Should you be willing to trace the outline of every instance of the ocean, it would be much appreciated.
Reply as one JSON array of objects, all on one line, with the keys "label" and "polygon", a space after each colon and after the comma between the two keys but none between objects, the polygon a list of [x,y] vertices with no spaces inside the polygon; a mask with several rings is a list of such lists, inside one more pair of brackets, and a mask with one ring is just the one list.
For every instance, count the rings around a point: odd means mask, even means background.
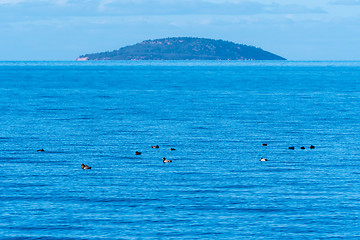
[{"label": "ocean", "polygon": [[[153,61],[29,62],[0,62],[0,239],[105,239],[360,239],[360,62],[238,61]],[[91,166],[91,170],[82,170],[81,163]],[[171,163],[163,163],[163,158],[172,159]],[[135,155],[136,150],[143,154]],[[269,160],[262,163],[261,158]]]}]

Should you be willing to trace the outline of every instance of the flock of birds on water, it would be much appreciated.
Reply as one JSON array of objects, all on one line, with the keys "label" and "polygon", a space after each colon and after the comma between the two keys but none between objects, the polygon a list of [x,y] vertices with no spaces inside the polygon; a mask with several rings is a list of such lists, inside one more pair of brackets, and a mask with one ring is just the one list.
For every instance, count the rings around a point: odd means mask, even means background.
[{"label": "flock of birds on water", "polygon": [[[83,164],[81,164],[81,168],[85,170],[90,169],[91,169],[91,167],[87,165]],[[169,159],[166,159],[166,157],[163,157],[163,163],[168,163],[173,161]],[[143,153],[136,150],[135,155],[140,155]],[[263,162],[267,161],[269,160],[265,158],[261,158],[260,161]],[[293,146],[291,146],[287,148],[291,150],[295,150],[295,147]],[[40,149],[36,151],[39,152],[45,152],[45,150],[44,149]],[[156,146],[152,146],[152,148],[159,148],[159,145],[154,145]],[[315,149],[315,146],[311,145],[310,148],[311,149]],[[263,143],[262,146],[267,146],[267,143]],[[170,148],[171,151],[177,150],[174,148]],[[305,149],[305,146],[303,146],[299,148],[301,149]]]},{"label": "flock of birds on water", "polygon": [[[295,150],[295,147],[294,146],[290,146],[289,148],[288,146],[288,149],[293,150]],[[260,161],[264,162],[267,161],[269,161],[265,158],[261,158]],[[309,148],[311,149],[315,149],[315,146],[311,145]],[[306,149],[305,146],[301,146],[303,147],[300,147],[301,150]],[[262,146],[267,146],[267,143],[263,143]]]},{"label": "flock of birds on water", "polygon": [[[171,162],[173,161],[165,158],[167,157],[163,157],[163,162],[166,163]],[[137,151],[136,150],[135,155],[140,155],[143,153],[138,151]],[[156,146],[152,146],[152,148],[159,148],[159,145],[154,145]],[[170,148],[171,151],[177,150],[174,148]]]}]

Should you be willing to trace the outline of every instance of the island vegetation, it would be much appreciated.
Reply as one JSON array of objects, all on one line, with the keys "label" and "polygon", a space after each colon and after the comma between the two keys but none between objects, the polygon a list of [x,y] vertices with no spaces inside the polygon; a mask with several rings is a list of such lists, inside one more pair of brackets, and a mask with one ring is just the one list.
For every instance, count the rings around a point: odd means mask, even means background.
[{"label": "island vegetation", "polygon": [[167,38],[143,41],[134,45],[123,47],[117,50],[97,53],[87,54],[78,57],[77,60],[286,60],[285,58],[253,46],[235,43],[228,41],[203,38],[183,37],[175,37],[173,38]]}]

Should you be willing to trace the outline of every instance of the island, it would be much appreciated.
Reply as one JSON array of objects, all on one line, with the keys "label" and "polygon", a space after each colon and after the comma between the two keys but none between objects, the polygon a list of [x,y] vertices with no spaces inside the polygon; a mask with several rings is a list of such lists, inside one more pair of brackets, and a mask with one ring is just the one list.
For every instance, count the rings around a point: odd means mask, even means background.
[{"label": "island", "polygon": [[121,48],[117,50],[97,53],[87,54],[78,57],[76,60],[80,61],[95,60],[287,60],[282,57],[257,47],[234,43],[229,41],[209,39],[207,38],[181,37],[174,37],[172,38],[167,38],[151,40],[147,40],[139,43]]}]

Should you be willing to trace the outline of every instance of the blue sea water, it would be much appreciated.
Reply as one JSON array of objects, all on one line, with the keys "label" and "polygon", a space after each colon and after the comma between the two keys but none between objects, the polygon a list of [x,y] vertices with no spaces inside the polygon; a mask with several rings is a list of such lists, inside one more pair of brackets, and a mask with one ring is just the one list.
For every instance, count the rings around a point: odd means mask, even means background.
[{"label": "blue sea water", "polygon": [[[173,61],[119,62],[0,62],[0,239],[360,239],[360,62],[301,62]],[[91,170],[81,170],[81,163],[91,165]],[[172,159],[172,163],[162,163],[162,157]],[[267,158],[268,162],[259,162],[261,157]],[[160,149],[152,149],[151,145],[159,145]],[[140,156],[135,155],[135,151],[143,152]],[[289,150],[288,146],[295,146],[295,150]],[[43,148],[46,152],[36,152]]]}]

